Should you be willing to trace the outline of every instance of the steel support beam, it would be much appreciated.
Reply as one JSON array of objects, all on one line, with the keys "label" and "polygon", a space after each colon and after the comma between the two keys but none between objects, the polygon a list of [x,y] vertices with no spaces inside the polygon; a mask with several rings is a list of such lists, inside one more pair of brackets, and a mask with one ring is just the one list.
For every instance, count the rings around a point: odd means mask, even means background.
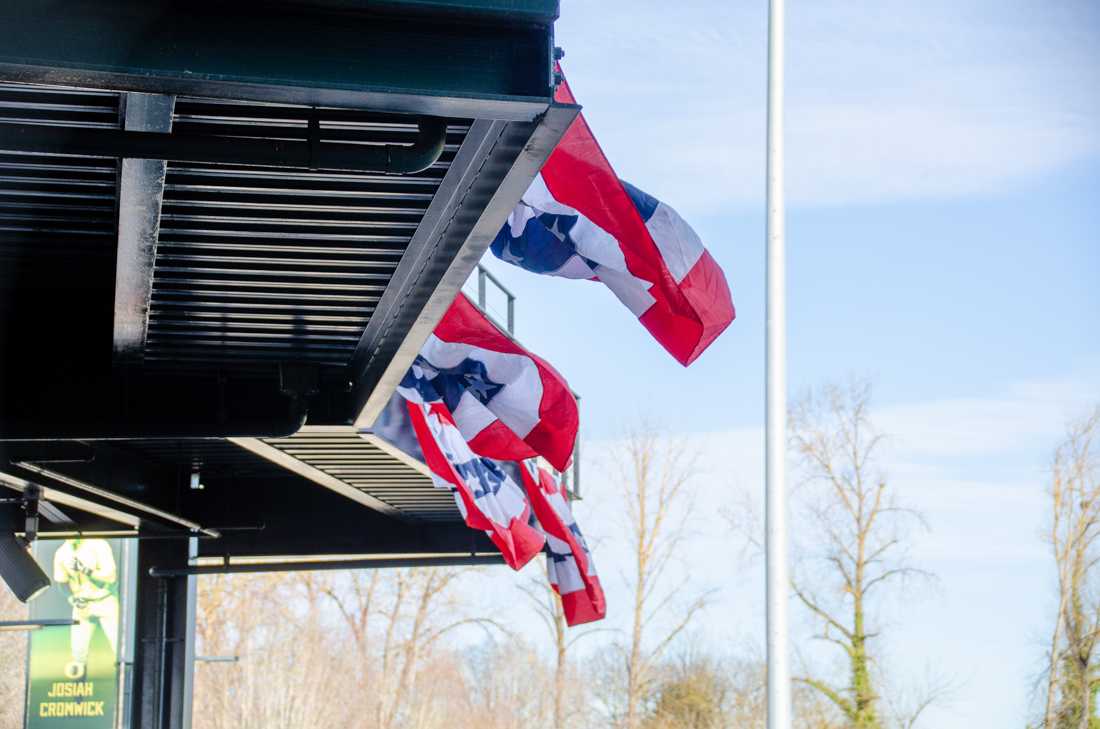
[{"label": "steel support beam", "polygon": [[490,20],[503,17],[513,21],[528,24],[549,24],[559,17],[559,0],[372,0],[371,4],[380,10],[384,9],[424,15],[434,15],[444,17],[452,17],[457,20]]},{"label": "steel support beam", "polygon": [[[88,453],[80,460],[34,462],[15,460],[34,453],[23,444],[0,444],[0,484],[25,492],[28,486],[41,487],[41,499],[60,505],[76,524],[69,525],[50,524],[49,529],[56,532],[87,531],[119,531],[120,525],[147,538],[177,537],[182,534],[215,538],[219,535],[218,529],[211,529],[186,515],[187,475],[185,467],[153,461],[139,453],[104,442],[87,443]],[[224,515],[214,515],[221,525],[229,524]],[[84,514],[71,512],[70,507],[80,510]],[[109,519],[114,524],[105,524],[102,519]]]},{"label": "steel support beam", "polygon": [[370,429],[422,346],[557,143],[579,112],[579,106],[554,104],[536,123],[476,121],[457,155],[452,171],[443,181],[405,253],[360,340],[351,368],[354,404],[350,419],[357,429]]},{"label": "steel support beam", "polygon": [[150,571],[152,577],[178,577],[226,574],[309,571],[426,567],[445,567],[504,565],[501,554],[467,554],[442,556],[407,556],[391,558],[380,558],[258,562],[230,563],[218,565],[190,565],[180,568],[153,567]]},{"label": "steel support beam", "polygon": [[222,538],[199,540],[198,548],[200,557],[265,558],[269,561],[283,561],[292,557],[322,557],[326,555],[431,556],[446,554],[495,554],[500,552],[484,534],[468,528],[456,514],[454,522],[423,522],[403,521],[351,503],[346,497],[292,472],[273,467],[269,470],[257,471],[248,476],[204,477],[205,489],[187,492],[187,516],[201,523],[232,517],[235,523],[262,525],[262,530],[221,530]]},{"label": "steel support beam", "polygon": [[[129,158],[135,160],[178,161],[188,163],[283,167],[327,171],[365,172],[389,174],[410,174],[423,171],[438,161],[445,147],[447,126],[444,118],[418,117],[418,135],[412,145],[370,145],[325,141],[316,125],[311,128],[307,141],[175,134],[167,134],[165,129],[78,129],[29,124],[0,123],[0,151],[21,153]],[[170,125],[171,109],[162,107],[153,112],[154,118],[142,114],[142,121],[159,121],[163,112]],[[139,98],[170,99],[174,97],[152,94],[130,94]]]},{"label": "steel support beam", "polygon": [[[118,243],[116,257],[113,346],[116,358],[138,359],[144,351],[156,248],[159,233],[166,169],[165,160],[122,158],[120,165],[118,204]],[[130,93],[124,96],[123,129],[148,133],[167,133],[171,131],[174,97],[169,95]]]},{"label": "steel support beam", "polygon": [[78,621],[71,619],[43,619],[39,620],[0,621],[0,632],[5,631],[31,631],[40,629],[44,627],[67,626],[76,625]]},{"label": "steel support beam", "polygon": [[[78,509],[107,522],[100,521],[90,525],[82,518],[79,525],[88,527],[88,531],[100,531],[117,529],[117,525],[129,526],[132,531],[137,531],[142,521],[135,515],[112,507],[99,501],[83,498],[27,479],[17,474],[0,472],[0,485],[22,494],[29,487],[41,487],[41,498],[66,507]],[[40,537],[48,539],[49,534],[40,532]]]},{"label": "steel support beam", "polygon": [[298,431],[306,419],[307,397],[281,388],[278,380],[214,373],[195,375],[182,375],[119,371],[113,374],[80,371],[75,368],[52,376],[48,384],[37,378],[29,361],[19,363],[23,370],[0,379],[0,442],[41,440],[174,439],[194,437],[284,437]]},{"label": "steel support beam", "polygon": [[54,470],[28,463],[20,463],[16,466],[46,479],[50,482],[56,482],[71,487],[87,494],[92,498],[114,504],[125,512],[154,519],[174,525],[183,527],[193,532],[217,538],[221,534],[216,530],[204,527],[197,523],[143,502],[133,499],[110,490]]}]

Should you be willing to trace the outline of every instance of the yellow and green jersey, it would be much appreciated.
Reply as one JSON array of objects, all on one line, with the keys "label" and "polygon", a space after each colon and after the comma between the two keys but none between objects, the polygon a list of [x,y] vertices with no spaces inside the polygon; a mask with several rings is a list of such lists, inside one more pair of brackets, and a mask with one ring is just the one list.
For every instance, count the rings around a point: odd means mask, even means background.
[{"label": "yellow and green jersey", "polygon": [[53,566],[53,577],[56,582],[66,583],[74,598],[85,600],[98,600],[110,595],[111,587],[117,580],[117,572],[113,554],[108,541],[100,539],[85,539],[83,540],[66,540],[54,555]]}]

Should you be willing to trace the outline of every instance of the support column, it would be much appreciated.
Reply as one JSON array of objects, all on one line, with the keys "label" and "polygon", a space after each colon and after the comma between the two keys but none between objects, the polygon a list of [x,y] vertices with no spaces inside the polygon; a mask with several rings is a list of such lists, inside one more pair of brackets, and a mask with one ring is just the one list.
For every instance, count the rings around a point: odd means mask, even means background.
[{"label": "support column", "polygon": [[188,729],[184,721],[189,718],[188,638],[193,635],[189,628],[194,616],[192,608],[194,593],[187,577],[152,578],[149,574],[150,567],[185,567],[188,560],[189,546],[187,540],[147,540],[139,543],[136,575],[135,643],[132,690],[128,715],[132,717],[130,729]]},{"label": "support column", "polygon": [[[116,270],[114,330],[114,350],[117,356],[129,359],[139,359],[143,354],[148,324],[148,312],[166,175],[165,160],[123,158],[120,165],[118,239]],[[170,133],[175,97],[170,95],[127,93],[122,127],[127,131]]]}]

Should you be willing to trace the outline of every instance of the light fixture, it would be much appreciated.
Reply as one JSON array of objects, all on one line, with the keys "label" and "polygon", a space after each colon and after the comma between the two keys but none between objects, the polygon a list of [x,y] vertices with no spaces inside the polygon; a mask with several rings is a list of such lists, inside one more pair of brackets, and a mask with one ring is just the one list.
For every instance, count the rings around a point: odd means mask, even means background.
[{"label": "light fixture", "polygon": [[11,532],[2,532],[0,536],[0,576],[19,600],[26,603],[50,586],[50,579],[28,551],[26,542]]}]

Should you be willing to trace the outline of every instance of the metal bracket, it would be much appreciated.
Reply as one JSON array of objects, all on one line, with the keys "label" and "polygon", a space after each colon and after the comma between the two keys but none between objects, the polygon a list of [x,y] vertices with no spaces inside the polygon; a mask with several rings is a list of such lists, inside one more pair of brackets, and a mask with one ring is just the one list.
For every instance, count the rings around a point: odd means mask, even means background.
[{"label": "metal bracket", "polygon": [[[139,360],[143,354],[148,326],[148,315],[166,174],[166,163],[162,160],[127,158],[120,161],[118,201],[118,238],[115,275],[114,336],[113,345],[116,356]],[[168,95],[129,93],[124,96],[123,128],[127,130],[166,134],[171,130],[175,97]]]}]

